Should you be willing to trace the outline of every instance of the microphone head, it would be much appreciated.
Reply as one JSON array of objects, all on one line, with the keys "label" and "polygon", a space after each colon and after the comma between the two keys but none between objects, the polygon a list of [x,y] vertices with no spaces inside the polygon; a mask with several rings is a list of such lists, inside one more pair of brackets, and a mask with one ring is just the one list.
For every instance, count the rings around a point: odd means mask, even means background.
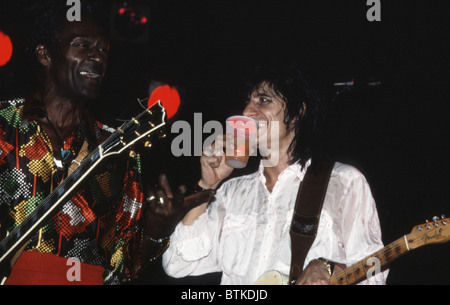
[{"label": "microphone head", "polygon": [[155,105],[159,100],[164,108],[165,108],[168,119],[172,118],[177,112],[180,105],[180,97],[178,91],[174,88],[173,88],[168,85],[164,85],[158,87],[154,90],[149,98],[148,103],[148,109]]}]

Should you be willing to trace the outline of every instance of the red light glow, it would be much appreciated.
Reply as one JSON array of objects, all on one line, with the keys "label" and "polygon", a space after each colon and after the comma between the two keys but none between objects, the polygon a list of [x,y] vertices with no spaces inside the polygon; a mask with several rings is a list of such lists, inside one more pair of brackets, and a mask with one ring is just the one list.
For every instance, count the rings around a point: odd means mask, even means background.
[{"label": "red light glow", "polygon": [[8,63],[12,56],[13,50],[13,46],[11,40],[9,36],[0,31],[0,66],[4,66]]},{"label": "red light glow", "polygon": [[152,93],[148,101],[148,108],[152,107],[155,104],[160,100],[166,111],[167,117],[169,119],[175,115],[180,105],[180,98],[179,94],[177,90],[167,85],[165,85],[156,88]]}]

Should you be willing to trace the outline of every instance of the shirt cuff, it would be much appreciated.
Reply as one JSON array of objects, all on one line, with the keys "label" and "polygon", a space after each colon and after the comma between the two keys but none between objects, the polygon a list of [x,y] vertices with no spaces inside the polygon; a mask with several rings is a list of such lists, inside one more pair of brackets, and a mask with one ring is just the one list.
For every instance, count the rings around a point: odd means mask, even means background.
[{"label": "shirt cuff", "polygon": [[207,225],[207,219],[208,221],[207,213],[204,213],[191,225],[188,226],[181,223],[177,226],[173,235],[174,239],[174,242],[176,242],[176,253],[185,261],[196,261],[201,259],[207,256],[211,252],[212,246],[211,239],[207,232],[208,232]]}]

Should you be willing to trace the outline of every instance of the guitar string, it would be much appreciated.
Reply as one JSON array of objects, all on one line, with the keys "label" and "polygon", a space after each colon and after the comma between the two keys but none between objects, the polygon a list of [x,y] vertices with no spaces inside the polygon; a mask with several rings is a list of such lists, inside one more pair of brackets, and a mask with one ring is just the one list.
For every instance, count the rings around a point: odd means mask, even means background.
[{"label": "guitar string", "polygon": [[[35,218],[41,218],[52,206],[48,207],[48,202],[52,202],[54,198],[59,192],[59,190],[63,189],[73,178],[75,176],[69,176],[61,182],[61,184],[38,206],[35,209],[30,216],[26,218],[23,222],[11,231],[0,243],[0,249],[3,255],[5,253],[4,248],[13,241],[10,240],[19,238],[20,233],[23,229],[28,230],[31,224],[35,222]],[[116,131],[103,143],[92,152],[85,160],[90,160],[95,152],[99,150],[99,147],[105,146],[105,150],[113,147],[109,145],[116,145],[118,141],[123,133],[119,131]],[[131,126],[135,125],[135,121],[131,120],[121,126],[123,131],[129,130]],[[138,115],[136,119],[141,119],[144,115],[149,114],[148,109],[147,110]],[[81,169],[87,167],[90,162],[82,162],[79,167]],[[131,136],[134,131],[128,131],[127,136]],[[67,178],[72,177],[72,179]]]},{"label": "guitar string", "polygon": [[[339,284],[339,280],[345,278],[348,284],[348,273],[346,270],[351,268],[354,269],[356,265],[362,265],[363,269],[365,270],[364,266],[367,261],[370,257],[379,257],[381,254],[385,258],[387,253],[393,251],[391,250],[395,248],[393,247],[401,247],[403,243],[403,237],[401,238],[396,240],[387,246],[380,250],[376,252],[372,255],[369,257],[367,257],[361,261],[354,264],[348,267],[334,275],[330,278],[330,283],[334,278]],[[363,278],[367,277],[367,275],[365,271],[362,276],[360,276],[356,275],[355,271],[350,271],[354,276],[356,280],[359,280]],[[385,260],[385,263],[382,265],[386,265],[391,261],[392,261],[407,252],[408,251],[401,251],[404,253],[400,253],[400,255],[395,254],[395,258],[390,260]]]}]

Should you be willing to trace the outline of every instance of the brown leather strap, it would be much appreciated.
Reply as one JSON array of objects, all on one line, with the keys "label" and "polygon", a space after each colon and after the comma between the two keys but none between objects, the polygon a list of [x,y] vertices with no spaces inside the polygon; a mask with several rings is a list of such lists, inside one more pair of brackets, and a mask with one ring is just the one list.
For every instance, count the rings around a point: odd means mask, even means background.
[{"label": "brown leather strap", "polygon": [[296,204],[290,230],[292,255],[289,282],[291,284],[295,284],[303,269],[304,262],[307,254],[314,241],[316,236],[322,208],[329,180],[335,162],[328,159],[323,159],[319,162],[313,162],[309,167],[300,185],[297,197]]},{"label": "brown leather strap", "polygon": [[89,153],[87,140],[86,142],[85,140],[77,156],[72,162],[69,168],[68,169],[68,176],[74,172],[77,169],[81,163],[88,155]]}]

